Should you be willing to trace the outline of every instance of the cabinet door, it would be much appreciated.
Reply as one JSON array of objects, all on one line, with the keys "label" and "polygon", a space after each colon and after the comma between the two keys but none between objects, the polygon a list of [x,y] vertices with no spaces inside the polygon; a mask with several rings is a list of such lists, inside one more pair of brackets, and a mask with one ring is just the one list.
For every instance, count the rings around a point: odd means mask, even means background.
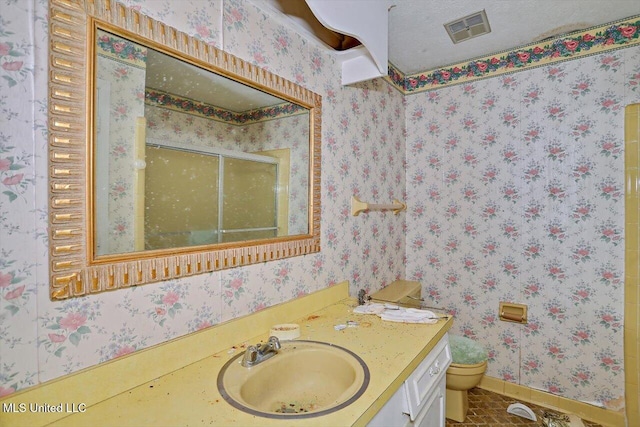
[{"label": "cabinet door", "polygon": [[434,389],[432,394],[426,404],[422,409],[421,413],[417,416],[414,425],[421,427],[445,427],[445,401],[446,391],[445,378],[442,378],[438,384]]},{"label": "cabinet door", "polygon": [[410,420],[407,414],[403,413],[404,399],[404,394],[401,387],[392,397],[374,417],[366,427],[405,427],[410,426],[413,424]]}]

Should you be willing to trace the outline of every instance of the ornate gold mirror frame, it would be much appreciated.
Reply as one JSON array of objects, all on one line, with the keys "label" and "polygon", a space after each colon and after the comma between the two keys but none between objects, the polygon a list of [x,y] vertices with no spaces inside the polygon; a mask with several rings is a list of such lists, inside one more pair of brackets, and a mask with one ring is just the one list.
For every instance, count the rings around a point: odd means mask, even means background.
[{"label": "ornate gold mirror frame", "polygon": [[[229,268],[313,253],[320,251],[320,181],[321,97],[306,89],[189,36],[177,30],[111,0],[50,0],[49,127],[49,196],[50,299],[58,300],[199,274]],[[94,244],[92,210],[91,142],[93,109],[89,104],[91,69],[89,61],[92,49],[87,43],[94,19],[130,33],[192,63],[308,108],[311,116],[309,174],[310,189],[308,214],[309,234],[249,242],[212,245],[202,248],[180,248],[169,254],[152,251],[123,254],[94,260],[91,249]]]}]

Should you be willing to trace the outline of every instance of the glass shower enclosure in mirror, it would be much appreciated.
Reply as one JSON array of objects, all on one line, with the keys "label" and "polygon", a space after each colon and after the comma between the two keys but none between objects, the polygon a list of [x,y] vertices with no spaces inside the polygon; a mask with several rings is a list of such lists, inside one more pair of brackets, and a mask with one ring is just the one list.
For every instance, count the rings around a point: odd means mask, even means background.
[{"label": "glass shower enclosure in mirror", "polygon": [[95,225],[95,250],[97,256],[151,250],[176,248],[308,234],[308,203],[309,113],[305,108],[183,61],[108,31],[97,29],[95,40],[95,157],[94,161]]},{"label": "glass shower enclosure in mirror", "polygon": [[48,99],[49,183],[49,263],[51,300],[58,300],[320,252],[321,95],[190,36],[121,3],[110,0],[49,0],[49,95]]}]

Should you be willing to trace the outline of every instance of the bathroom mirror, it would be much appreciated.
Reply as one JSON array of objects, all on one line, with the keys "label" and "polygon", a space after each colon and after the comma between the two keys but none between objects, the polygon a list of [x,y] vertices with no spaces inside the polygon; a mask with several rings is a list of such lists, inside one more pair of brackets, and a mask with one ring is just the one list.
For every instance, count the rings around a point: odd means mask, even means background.
[{"label": "bathroom mirror", "polygon": [[316,252],[320,251],[320,146],[321,96],[193,38],[118,3],[107,0],[64,1],[52,0],[50,4],[50,90],[49,97],[50,243],[51,299],[56,300]]}]

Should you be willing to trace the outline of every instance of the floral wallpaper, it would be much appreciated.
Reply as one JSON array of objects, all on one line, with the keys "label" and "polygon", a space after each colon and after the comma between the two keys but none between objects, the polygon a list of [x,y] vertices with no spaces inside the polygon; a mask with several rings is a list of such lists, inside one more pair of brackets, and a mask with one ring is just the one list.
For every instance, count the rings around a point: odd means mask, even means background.
[{"label": "floral wallpaper", "polygon": [[[407,235],[407,277],[421,281],[430,305],[445,307],[456,315],[455,332],[481,341],[489,351],[489,376],[616,410],[624,403],[623,345],[624,211],[624,105],[640,101],[640,46],[625,49],[406,97],[407,131]],[[498,320],[498,305],[501,300],[529,305],[529,322],[526,326]]]},{"label": "floral wallpaper", "polygon": [[[406,95],[382,79],[346,87],[340,86],[340,67],[335,58],[247,0],[189,0],[176,9],[171,0],[124,2],[193,35],[323,95],[322,162],[322,251],[317,254],[53,303],[48,299],[47,226],[47,1],[15,2],[0,0],[12,6],[0,22],[0,102],[2,126],[0,133],[0,237],[0,396],[320,289],[347,279],[354,295],[360,287],[374,292],[398,277],[420,280],[430,305],[444,307],[456,315],[455,332],[475,338],[489,348],[489,376],[616,410],[623,406],[623,287],[624,267],[623,106],[640,100],[640,47],[635,46],[485,79]],[[398,216],[377,212],[351,217],[350,196],[383,204],[395,198],[407,200],[408,211]],[[498,301],[524,302],[530,308],[527,326],[497,320]]]},{"label": "floral wallpaper", "polygon": [[[104,185],[97,185],[99,193],[95,201],[99,204],[105,202],[107,214],[102,218],[98,218],[99,229],[104,232],[97,233],[96,244],[97,254],[127,253],[135,250],[134,233],[133,234],[135,213],[134,176],[136,118],[144,116],[144,97],[147,49],[125,39],[101,31],[98,33],[96,54],[97,62],[96,72],[98,80],[97,89],[98,94],[96,135],[99,143],[108,143],[108,149],[103,153],[108,165],[102,173],[100,169],[104,162],[96,162],[97,175],[104,175]],[[101,101],[102,87],[108,94],[106,100]],[[103,206],[97,205],[98,216]],[[101,120],[102,115],[106,116]]]},{"label": "floral wallpaper", "polygon": [[[353,295],[361,288],[376,290],[404,275],[405,217],[376,213],[350,217],[350,199],[352,194],[367,200],[385,202],[404,196],[404,107],[402,94],[381,79],[349,87],[340,86],[341,67],[327,50],[301,36],[247,0],[182,0],[178,8],[173,0],[142,1],[128,0],[123,3],[229,52],[321,94],[323,98],[322,144],[322,249],[321,253],[127,289],[58,302],[49,301],[47,223],[47,165],[48,1],[19,2],[0,0],[3,12],[0,27],[0,240],[0,397],[20,390],[272,305],[298,297],[349,279]],[[284,135],[290,125],[268,131]]]}]

